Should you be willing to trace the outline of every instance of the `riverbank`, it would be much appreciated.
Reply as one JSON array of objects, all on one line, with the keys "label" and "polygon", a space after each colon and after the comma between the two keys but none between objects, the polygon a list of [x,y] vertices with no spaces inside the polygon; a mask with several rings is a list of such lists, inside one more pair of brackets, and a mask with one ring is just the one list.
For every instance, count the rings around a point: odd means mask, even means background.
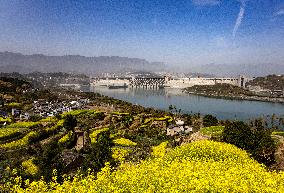
[{"label": "riverbank", "polygon": [[267,102],[280,103],[284,103],[284,97],[263,96],[259,95],[256,93],[236,86],[225,84],[217,84],[215,85],[198,85],[184,89],[183,90],[184,94],[185,93],[202,96],[207,97],[224,99],[235,100],[239,100],[258,101]]},{"label": "riverbank", "polygon": [[272,98],[268,97],[250,96],[234,96],[220,95],[216,95],[208,93],[207,93],[189,92],[185,90],[182,91],[185,92],[185,93],[195,95],[207,97],[220,99],[233,100],[242,100],[253,101],[266,102],[279,103],[284,104],[284,98]]}]

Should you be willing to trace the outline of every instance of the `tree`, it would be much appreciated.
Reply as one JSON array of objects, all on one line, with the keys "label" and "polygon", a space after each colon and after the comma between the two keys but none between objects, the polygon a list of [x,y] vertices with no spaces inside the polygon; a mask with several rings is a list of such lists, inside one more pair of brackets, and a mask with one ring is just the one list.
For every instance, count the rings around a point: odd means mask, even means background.
[{"label": "tree", "polygon": [[38,176],[43,176],[45,180],[46,181],[50,181],[52,178],[52,173],[55,168],[59,174],[61,174],[63,169],[63,166],[60,160],[59,158],[58,160],[58,155],[60,154],[61,150],[56,140],[52,140],[51,142],[39,149],[38,150],[38,155],[36,161],[35,159],[35,164],[37,164],[38,165],[40,170],[40,175]]},{"label": "tree", "polygon": [[170,104],[168,108],[170,112],[173,110],[173,105]]},{"label": "tree", "polygon": [[96,143],[91,145],[91,147],[89,150],[89,152],[84,160],[83,169],[86,170],[89,168],[96,172],[100,171],[100,170],[103,166],[104,168],[105,162],[113,162],[111,147],[114,145],[111,139],[110,138],[110,132],[108,131],[103,131],[105,132],[101,132],[97,137]]},{"label": "tree", "polygon": [[243,122],[239,121],[231,123],[230,123],[225,126],[223,133],[223,140],[226,142],[236,145],[236,146],[246,150],[252,149],[253,147],[253,141],[252,143],[253,138],[253,134],[249,126]]},{"label": "tree", "polygon": [[74,129],[77,125],[77,119],[72,115],[68,114],[65,119],[63,125],[63,127],[67,130],[74,130]]},{"label": "tree", "polygon": [[244,122],[238,121],[236,122],[228,123],[225,127],[223,133],[223,139],[225,142],[233,144],[240,148],[244,149],[244,150],[248,151],[254,159],[269,166],[270,165],[275,162],[274,154],[276,149],[276,146],[271,136],[271,133],[261,127],[257,128],[254,130],[246,124]]},{"label": "tree", "polygon": [[203,125],[206,127],[214,126],[218,125],[218,119],[215,117],[211,115],[205,115],[203,119]]}]

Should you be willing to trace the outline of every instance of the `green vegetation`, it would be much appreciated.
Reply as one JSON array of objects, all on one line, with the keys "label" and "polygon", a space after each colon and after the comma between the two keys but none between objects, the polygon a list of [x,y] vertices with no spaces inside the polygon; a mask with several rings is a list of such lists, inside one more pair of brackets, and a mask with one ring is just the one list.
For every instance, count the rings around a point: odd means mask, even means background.
[{"label": "green vegetation", "polygon": [[243,88],[229,84],[216,84],[214,85],[196,85],[192,87],[186,88],[185,91],[190,92],[192,92],[198,94],[198,93],[203,94],[215,96],[224,96],[231,97],[244,95],[242,96],[250,96],[255,95],[251,92],[243,89]]},{"label": "green vegetation", "polygon": [[247,83],[247,86],[259,86],[265,89],[274,90],[284,90],[284,75],[279,75],[281,76],[275,75],[269,75],[265,77],[258,77],[251,81]]},{"label": "green vegetation", "polygon": [[224,129],[224,126],[213,126],[209,127],[205,127],[200,129],[200,132],[205,135],[216,137],[220,137],[223,133]]},{"label": "green vegetation", "polygon": [[203,118],[203,125],[206,127],[214,126],[218,125],[218,119],[215,117],[211,115],[205,115]]},{"label": "green vegetation", "polygon": [[74,129],[77,125],[77,119],[73,116],[75,115],[69,114],[67,114],[64,119],[63,126],[65,129],[70,130],[74,130]]},{"label": "green vegetation", "polygon": [[261,163],[263,163],[267,165],[271,165],[275,162],[274,155],[275,154],[276,146],[274,141],[271,136],[271,132],[267,131],[263,129],[254,129],[254,130],[251,128],[246,124],[242,122],[234,122],[226,125],[223,132],[223,140],[228,143],[234,144],[238,147],[248,151],[252,156],[255,159]]},{"label": "green vegetation", "polygon": [[90,147],[87,151],[89,152],[84,160],[83,167],[86,171],[90,169],[96,172],[100,171],[100,169],[104,167],[106,162],[112,163],[112,165],[114,161],[112,155],[112,148],[114,144],[110,138],[110,133],[109,129],[105,129],[98,133],[97,133],[96,137],[96,141],[92,143]]}]

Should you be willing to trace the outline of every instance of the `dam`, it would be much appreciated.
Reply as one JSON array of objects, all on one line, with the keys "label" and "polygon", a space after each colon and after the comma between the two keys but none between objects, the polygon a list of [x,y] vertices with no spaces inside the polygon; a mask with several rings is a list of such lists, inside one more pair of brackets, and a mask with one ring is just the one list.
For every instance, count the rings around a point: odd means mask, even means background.
[{"label": "dam", "polygon": [[124,86],[125,87],[132,87],[154,89],[167,87],[168,88],[181,88],[179,89],[190,87],[197,85],[214,85],[219,83],[224,84],[230,84],[236,86],[242,87],[244,88],[245,87],[245,83],[253,79],[251,79],[241,76],[237,78],[181,78],[174,78],[166,76],[162,77],[157,76],[157,77],[152,76],[154,77],[112,77],[92,78],[91,80],[91,84],[92,86],[96,86],[115,87],[115,86],[120,87]]}]

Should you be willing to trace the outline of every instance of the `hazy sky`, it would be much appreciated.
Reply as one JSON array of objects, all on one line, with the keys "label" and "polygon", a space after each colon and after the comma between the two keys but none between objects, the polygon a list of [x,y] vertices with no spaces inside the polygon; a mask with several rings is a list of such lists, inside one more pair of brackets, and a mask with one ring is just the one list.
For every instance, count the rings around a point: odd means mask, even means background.
[{"label": "hazy sky", "polygon": [[163,61],[170,64],[193,65],[213,63],[228,64],[243,64],[272,63],[284,64],[284,0],[0,0],[0,51],[10,51],[28,54],[39,53],[51,55],[57,55],[76,54],[90,56],[111,55],[144,58],[150,61]]}]

